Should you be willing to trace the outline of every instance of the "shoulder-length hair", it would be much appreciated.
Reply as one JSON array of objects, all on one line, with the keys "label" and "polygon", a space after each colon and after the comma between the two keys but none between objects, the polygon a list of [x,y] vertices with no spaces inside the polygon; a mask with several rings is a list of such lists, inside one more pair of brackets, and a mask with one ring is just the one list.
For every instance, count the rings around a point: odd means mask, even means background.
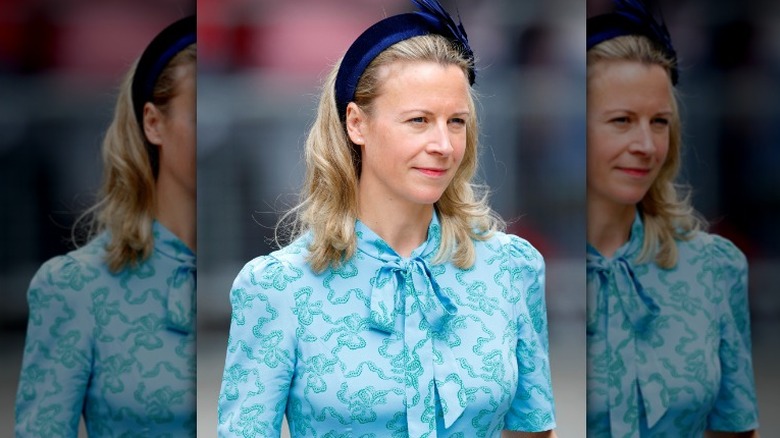
[{"label": "shoulder-length hair", "polygon": [[666,160],[651,187],[638,206],[645,228],[644,244],[638,260],[645,261],[653,258],[658,265],[664,268],[671,268],[676,265],[678,254],[675,240],[687,240],[692,236],[692,232],[706,226],[704,220],[696,213],[691,204],[689,187],[675,183],[680,170],[682,141],[681,124],[677,94],[671,82],[671,72],[675,63],[647,37],[635,35],[627,35],[604,41],[587,51],[588,81],[595,64],[604,61],[617,61],[621,60],[639,62],[648,65],[658,65],[665,69],[669,78],[672,112],[669,129],[669,147]]},{"label": "shoulder-length hair", "polygon": [[[306,177],[299,204],[283,216],[277,227],[276,240],[280,244],[280,229],[285,228],[293,239],[308,231],[313,232],[308,261],[314,272],[320,272],[329,267],[336,267],[353,256],[356,248],[355,222],[358,217],[358,182],[360,175],[361,152],[359,147],[352,143],[347,134],[345,125],[338,113],[335,98],[335,83],[340,61],[331,71],[325,80],[316,117],[305,144]],[[458,267],[465,268],[474,264],[475,252],[473,240],[486,240],[494,231],[505,228],[504,223],[490,208],[487,202],[487,188],[473,182],[478,164],[478,124],[475,111],[475,98],[471,89],[468,101],[469,109],[474,116],[468,118],[466,129],[466,145],[463,159],[449,186],[434,206],[438,214],[441,226],[441,246],[435,258],[436,263],[451,261]],[[463,71],[465,79],[471,66],[460,51],[445,38],[438,35],[424,35],[401,41],[382,52],[371,62],[362,75],[356,89],[354,101],[358,106],[370,113],[372,103],[382,91],[382,67],[395,62],[433,62],[443,65],[456,65]],[[282,227],[288,220],[292,221],[289,228]]]},{"label": "shoulder-length hair", "polygon": [[[159,150],[147,141],[134,114],[131,88],[137,60],[121,83],[112,121],[106,133],[102,145],[103,176],[97,202],[76,221],[74,232],[82,223],[86,222],[87,237],[91,237],[100,232],[107,231],[111,238],[106,247],[105,261],[112,272],[118,272],[127,267],[133,267],[150,256],[154,247],[152,225],[155,215],[156,192],[155,187]],[[153,91],[152,103],[165,114],[177,90],[177,67],[196,63],[196,45],[192,44],[173,57],[158,78]]]}]

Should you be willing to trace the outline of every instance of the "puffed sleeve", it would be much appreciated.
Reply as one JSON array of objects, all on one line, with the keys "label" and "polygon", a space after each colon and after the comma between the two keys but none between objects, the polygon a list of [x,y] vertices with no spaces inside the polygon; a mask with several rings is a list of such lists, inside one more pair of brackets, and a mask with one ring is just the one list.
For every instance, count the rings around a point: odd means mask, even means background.
[{"label": "puffed sleeve", "polygon": [[718,236],[713,236],[712,250],[713,266],[722,298],[721,305],[721,337],[719,355],[721,366],[721,379],[720,388],[713,409],[708,417],[708,429],[720,431],[746,431],[758,428],[758,414],[752,363],[750,325],[747,286],[747,262],[743,253],[729,241]]},{"label": "puffed sleeve", "polygon": [[296,342],[293,310],[294,302],[288,289],[290,274],[294,267],[271,257],[260,257],[248,263],[234,281],[231,293],[232,317],[222,384],[218,405],[219,437],[247,436],[268,437],[280,437],[283,418],[295,365],[295,352]]},{"label": "puffed sleeve", "polygon": [[89,308],[90,298],[87,290],[88,284],[99,277],[98,269],[82,263],[68,256],[61,256],[48,261],[38,270],[31,282],[28,292],[29,318],[21,371],[15,406],[15,432],[17,437],[76,436],[87,385],[90,377],[93,357],[92,350],[93,343],[92,334],[94,324]]},{"label": "puffed sleeve", "polygon": [[506,417],[505,429],[533,432],[555,429],[554,403],[551,380],[548,351],[548,339],[545,294],[545,267],[542,255],[526,241],[511,235],[511,251],[517,263],[512,274],[512,285],[521,295],[516,311],[518,330],[518,338],[516,352],[519,378],[518,385],[510,410]]}]

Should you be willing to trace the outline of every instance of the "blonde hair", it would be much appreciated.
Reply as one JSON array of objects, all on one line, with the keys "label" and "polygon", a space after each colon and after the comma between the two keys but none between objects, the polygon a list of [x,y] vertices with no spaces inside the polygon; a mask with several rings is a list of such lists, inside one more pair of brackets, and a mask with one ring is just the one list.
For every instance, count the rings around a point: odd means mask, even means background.
[{"label": "blonde hair", "polygon": [[665,69],[669,78],[672,112],[669,129],[669,147],[666,159],[657,177],[639,204],[639,210],[644,222],[645,232],[642,250],[639,256],[639,261],[646,261],[653,258],[658,265],[667,269],[676,266],[678,254],[675,240],[689,240],[694,232],[706,226],[704,220],[696,213],[691,204],[689,187],[674,183],[680,171],[682,142],[681,133],[681,123],[677,95],[671,84],[671,70],[675,67],[674,62],[647,37],[635,35],[627,35],[604,41],[587,51],[588,81],[595,64],[602,61],[613,61],[620,60],[638,62],[648,65],[658,65]]},{"label": "blonde hair", "polygon": [[[86,222],[87,237],[92,237],[99,232],[108,231],[111,239],[106,247],[105,260],[110,270],[116,273],[127,267],[133,267],[150,256],[154,246],[152,231],[152,223],[155,216],[155,197],[156,165],[159,151],[146,140],[134,113],[131,88],[137,61],[124,78],[120,87],[113,118],[102,144],[103,178],[97,202],[76,221],[74,232],[82,222]],[[181,51],[170,61],[157,79],[153,92],[152,103],[164,113],[168,110],[168,103],[176,95],[177,67],[196,62],[196,45],[192,44]]]},{"label": "blonde hair", "polygon": [[[325,80],[316,118],[305,143],[306,176],[300,203],[282,217],[277,227],[276,241],[279,245],[279,230],[287,220],[292,220],[289,230],[291,240],[310,230],[313,234],[308,261],[314,272],[321,272],[328,267],[336,267],[353,256],[356,249],[355,222],[358,216],[358,184],[360,169],[360,148],[353,144],[348,137],[345,126],[338,113],[335,98],[335,83],[340,61],[331,71]],[[441,246],[433,262],[440,263],[450,260],[458,267],[465,268],[472,266],[476,255],[473,240],[486,240],[494,231],[505,228],[504,222],[488,207],[486,187],[472,183],[478,164],[478,126],[476,117],[469,117],[466,128],[466,145],[463,159],[452,181],[435,205],[441,225]],[[374,100],[381,92],[382,82],[381,67],[397,62],[434,62],[444,65],[457,65],[467,75],[471,65],[447,39],[438,35],[423,35],[399,42],[379,54],[364,71],[357,85],[354,102],[369,114]],[[468,106],[475,115],[474,91],[470,91]]]}]

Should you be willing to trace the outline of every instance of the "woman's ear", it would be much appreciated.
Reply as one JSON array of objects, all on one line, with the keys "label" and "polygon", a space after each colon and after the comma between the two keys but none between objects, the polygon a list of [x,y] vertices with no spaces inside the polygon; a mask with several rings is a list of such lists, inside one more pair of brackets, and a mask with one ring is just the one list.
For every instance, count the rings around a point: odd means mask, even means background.
[{"label": "woman's ear", "polygon": [[365,141],[363,133],[365,122],[365,114],[354,102],[350,102],[346,109],[346,125],[348,136],[353,143],[357,145],[365,145]]},{"label": "woman's ear", "polygon": [[162,118],[163,116],[160,110],[155,105],[150,102],[144,103],[143,112],[143,126],[145,135],[149,142],[158,146],[162,146],[163,142],[162,129]]}]

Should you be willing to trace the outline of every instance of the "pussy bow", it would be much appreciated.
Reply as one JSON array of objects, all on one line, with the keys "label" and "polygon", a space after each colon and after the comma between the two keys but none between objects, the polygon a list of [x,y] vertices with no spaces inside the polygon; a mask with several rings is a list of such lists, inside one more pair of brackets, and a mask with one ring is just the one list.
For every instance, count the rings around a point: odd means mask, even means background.
[{"label": "pussy bow", "polygon": [[440,240],[440,230],[438,222],[434,214],[426,242],[414,251],[409,258],[402,258],[380,238],[362,223],[357,223],[359,248],[362,253],[381,262],[381,266],[371,280],[371,289],[369,321],[372,328],[389,334],[399,331],[404,341],[407,421],[408,435],[436,437],[437,392],[439,401],[438,407],[443,414],[445,427],[449,427],[463,414],[465,407],[458,399],[459,387],[447,379],[458,372],[454,366],[456,362],[449,346],[435,335],[446,329],[447,322],[457,311],[449,298],[441,289],[435,279],[435,266],[431,266],[430,261],[438,249]]},{"label": "pussy bow", "polygon": [[169,231],[156,222],[154,229],[158,243],[155,247],[163,256],[174,260],[178,266],[171,272],[166,280],[167,286],[166,323],[169,329],[185,333],[190,333],[194,331],[195,321],[196,260],[194,254],[188,247]]},{"label": "pussy bow", "polygon": [[589,320],[597,320],[601,330],[605,330],[608,355],[608,394],[611,432],[613,436],[626,436],[639,431],[639,399],[643,405],[648,428],[652,428],[665,413],[667,409],[655,347],[649,341],[649,335],[654,321],[660,312],[659,306],[637,278],[635,260],[641,250],[643,239],[643,226],[638,216],[632,227],[629,243],[618,249],[612,259],[606,259],[589,245],[587,253],[587,270],[596,272],[597,282],[589,287],[589,293],[597,294],[596,302],[590,312],[603,312],[603,315],[589,315]]}]

